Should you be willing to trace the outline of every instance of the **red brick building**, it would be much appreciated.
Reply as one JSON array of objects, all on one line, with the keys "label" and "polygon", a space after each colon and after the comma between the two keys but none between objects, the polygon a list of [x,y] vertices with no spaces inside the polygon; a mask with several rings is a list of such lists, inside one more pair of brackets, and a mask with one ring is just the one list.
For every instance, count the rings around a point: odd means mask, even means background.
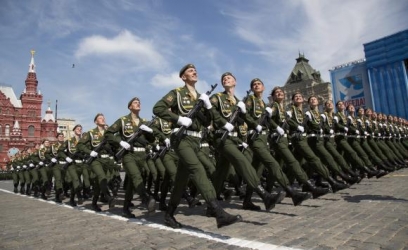
[{"label": "red brick building", "polygon": [[37,76],[35,70],[34,55],[35,51],[31,51],[31,60],[27,76],[25,82],[25,89],[18,100],[12,87],[8,86],[0,86],[0,167],[4,167],[7,161],[9,156],[17,152],[28,148],[32,148],[41,143],[42,139],[46,138],[52,141],[56,141],[56,136],[58,124],[49,106],[43,118],[41,117],[42,109],[43,96],[37,88],[38,84]]}]

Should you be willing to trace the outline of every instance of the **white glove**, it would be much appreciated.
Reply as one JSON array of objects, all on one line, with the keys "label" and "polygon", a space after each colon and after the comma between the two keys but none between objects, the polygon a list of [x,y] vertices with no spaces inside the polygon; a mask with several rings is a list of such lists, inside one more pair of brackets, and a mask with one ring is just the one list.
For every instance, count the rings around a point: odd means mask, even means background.
[{"label": "white glove", "polygon": [[272,109],[270,107],[266,107],[265,110],[268,114],[268,117],[271,118],[272,116]]},{"label": "white glove", "polygon": [[17,169],[20,169],[22,167],[18,166],[17,165]]},{"label": "white glove", "polygon": [[262,131],[262,126],[261,125],[257,125],[257,127],[255,128],[258,133],[261,133]]},{"label": "white glove", "polygon": [[344,127],[344,131],[347,132],[348,132],[348,128],[346,127]]},{"label": "white glove", "polygon": [[310,121],[312,118],[312,116],[310,112],[308,110],[305,114],[309,119]]},{"label": "white glove", "polygon": [[26,169],[28,167],[25,165],[23,165],[23,169]]},{"label": "white glove", "polygon": [[206,109],[211,109],[212,107],[212,105],[207,94],[204,93],[200,95],[199,100],[202,100],[204,103],[204,107],[205,105]]},{"label": "white glove", "polygon": [[170,143],[170,139],[168,138],[167,137],[164,141],[166,147],[169,148],[170,148],[171,144]]},{"label": "white glove", "polygon": [[52,158],[51,161],[52,163],[56,163],[58,161],[54,158]]},{"label": "white glove", "polygon": [[156,148],[156,151],[160,151],[160,146],[157,144],[155,148]]},{"label": "white glove", "polygon": [[239,145],[246,149],[248,146],[248,144],[244,142],[241,142],[243,143]]},{"label": "white glove", "polygon": [[69,163],[71,163],[73,161],[70,157],[66,157],[66,161]]},{"label": "white glove", "polygon": [[144,131],[150,133],[154,132],[153,131],[152,129],[147,126],[143,124],[139,127],[139,128]]},{"label": "white glove", "polygon": [[241,101],[240,100],[237,104],[238,108],[240,108],[241,111],[244,115],[246,112],[246,105]]},{"label": "white glove", "polygon": [[356,130],[356,134],[358,134],[359,136],[360,132],[361,131]]},{"label": "white glove", "polygon": [[230,131],[234,130],[234,126],[230,123],[228,122],[222,127],[229,132],[232,132]]},{"label": "white glove", "polygon": [[187,117],[179,116],[177,123],[178,125],[188,127],[192,125],[192,121],[191,119]]},{"label": "white glove", "polygon": [[128,150],[132,147],[131,146],[128,142],[124,141],[120,141],[120,143],[119,143],[121,147],[127,150]]},{"label": "white glove", "polygon": [[319,115],[321,116],[324,121],[326,121],[326,115],[324,114]]},{"label": "white glove", "polygon": [[364,135],[367,136],[368,134],[368,132],[364,131]]},{"label": "white glove", "polygon": [[13,171],[14,169],[12,166],[10,170]]},{"label": "white glove", "polygon": [[98,153],[94,151],[91,151],[90,154],[91,157],[97,157]]},{"label": "white glove", "polygon": [[298,131],[303,133],[304,131],[304,127],[299,125],[297,128]]},{"label": "white glove", "polygon": [[276,129],[277,132],[281,135],[283,135],[285,132],[279,125]]},{"label": "white glove", "polygon": [[43,166],[44,164],[41,160],[39,163],[40,166]]},{"label": "white glove", "polygon": [[30,162],[29,167],[34,167],[34,165],[35,164],[31,163]]},{"label": "white glove", "polygon": [[378,133],[378,136],[381,137],[381,133]]},{"label": "white glove", "polygon": [[331,134],[335,134],[334,133],[333,129],[330,129],[329,133]]},{"label": "white glove", "polygon": [[320,134],[323,134],[323,129],[320,129]]}]

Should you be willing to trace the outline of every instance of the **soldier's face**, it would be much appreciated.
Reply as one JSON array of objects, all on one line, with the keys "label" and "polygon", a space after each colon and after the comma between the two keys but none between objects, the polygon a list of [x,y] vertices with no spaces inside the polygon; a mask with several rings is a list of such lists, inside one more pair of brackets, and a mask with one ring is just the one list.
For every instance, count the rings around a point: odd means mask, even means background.
[{"label": "soldier's face", "polygon": [[303,102],[303,96],[300,94],[296,94],[293,98],[293,100],[294,104],[299,105],[297,104],[302,104]]},{"label": "soldier's face", "polygon": [[44,144],[45,147],[49,147],[50,146],[50,142],[49,141],[45,141]]},{"label": "soldier's face", "polygon": [[59,142],[64,141],[64,136],[65,135],[61,134],[59,135],[58,136],[58,141],[61,141]]},{"label": "soldier's face", "polygon": [[365,113],[367,117],[368,116],[371,116],[372,114],[373,113],[371,109],[367,109]]},{"label": "soldier's face", "polygon": [[364,115],[364,110],[362,109],[358,109],[358,115],[361,115],[359,116]]},{"label": "soldier's face", "polygon": [[256,94],[263,93],[264,89],[264,87],[263,83],[259,81],[255,81],[252,85],[251,87],[252,91]]},{"label": "soldier's face", "polygon": [[337,109],[340,111],[344,111],[345,107],[345,106],[343,102],[339,102],[338,104],[337,102]]},{"label": "soldier's face", "polygon": [[326,109],[326,110],[330,111],[333,110],[334,106],[332,101],[328,101],[328,103],[327,101],[325,105]]},{"label": "soldier's face", "polygon": [[99,116],[98,116],[95,122],[96,125],[100,126],[104,126],[106,124],[105,121],[105,117],[101,115]]},{"label": "soldier's face", "polygon": [[236,86],[236,82],[235,78],[230,75],[227,75],[223,77],[223,79],[222,83],[224,87],[232,87]]},{"label": "soldier's face", "polygon": [[351,104],[348,108],[348,110],[349,112],[354,114],[355,110],[354,106],[352,105]]},{"label": "soldier's face", "polygon": [[82,127],[78,126],[79,127],[75,128],[74,132],[76,136],[77,135],[78,136],[82,134]]},{"label": "soldier's face", "polygon": [[140,101],[136,100],[134,100],[129,107],[130,110],[133,111],[140,111],[141,109],[141,105]]},{"label": "soldier's face", "polygon": [[281,89],[276,89],[274,92],[273,98],[275,99],[273,100],[280,101],[284,100],[285,96],[283,90]]},{"label": "soldier's face", "polygon": [[316,97],[311,97],[309,101],[309,105],[313,106],[314,107],[318,105],[318,101]]},{"label": "soldier's face", "polygon": [[196,83],[198,80],[198,76],[197,72],[195,68],[189,68],[183,73],[182,80],[189,83]]},{"label": "soldier's face", "polygon": [[377,117],[377,115],[374,111],[371,115],[371,117],[374,121]]}]

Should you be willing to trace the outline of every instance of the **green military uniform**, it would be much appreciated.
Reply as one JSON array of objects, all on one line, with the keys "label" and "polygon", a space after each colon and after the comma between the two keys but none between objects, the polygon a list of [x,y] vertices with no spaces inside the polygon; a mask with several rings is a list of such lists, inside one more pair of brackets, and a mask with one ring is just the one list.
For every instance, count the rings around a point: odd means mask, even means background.
[{"label": "green military uniform", "polygon": [[77,145],[77,150],[81,151],[86,155],[90,155],[96,147],[101,146],[100,144],[103,143],[103,145],[97,153],[98,155],[91,162],[90,166],[95,176],[94,191],[93,195],[92,206],[95,211],[100,211],[100,209],[97,205],[98,198],[101,193],[108,199],[109,206],[110,208],[114,207],[115,199],[110,195],[107,184],[108,182],[107,176],[107,172],[113,167],[114,163],[113,156],[113,152],[111,148],[108,144],[104,142],[104,130],[101,130],[97,127],[83,134]]},{"label": "green military uniform", "polygon": [[40,178],[42,184],[40,188],[41,190],[41,198],[46,200],[48,197],[45,195],[47,194],[49,195],[51,191],[52,171],[48,166],[51,164],[51,159],[47,159],[47,155],[50,155],[50,147],[46,147],[42,145],[39,150],[38,153],[38,157],[39,163],[38,161]]},{"label": "green military uniform", "polygon": [[[131,151],[126,151],[122,159],[122,164],[129,179],[126,187],[125,196],[125,209],[127,210],[129,204],[133,197],[133,190],[142,197],[142,202],[147,203],[149,198],[143,183],[142,172],[147,167],[146,158],[146,147],[155,140],[154,135],[143,131],[140,136],[133,142]],[[123,116],[114,122],[108,129],[105,136],[110,143],[117,145],[122,141],[126,141],[137,131],[141,125],[144,125],[148,122],[144,119],[140,119],[138,124],[133,120],[131,114]],[[125,211],[127,216],[133,216]]]}]

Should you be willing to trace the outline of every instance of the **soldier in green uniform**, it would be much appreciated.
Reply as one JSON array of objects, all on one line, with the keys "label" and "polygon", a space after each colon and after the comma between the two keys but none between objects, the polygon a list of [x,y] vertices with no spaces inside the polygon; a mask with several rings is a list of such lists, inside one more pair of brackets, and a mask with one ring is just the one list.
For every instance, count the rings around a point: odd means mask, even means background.
[{"label": "soldier in green uniform", "polygon": [[343,101],[338,101],[336,104],[337,109],[337,113],[333,116],[334,128],[335,140],[337,147],[340,151],[345,157],[353,166],[361,171],[361,177],[363,177],[366,172],[369,178],[375,176],[379,173],[368,168],[366,164],[370,164],[368,166],[370,166],[371,162],[365,162],[360,156],[357,150],[353,146],[353,144],[358,144],[355,146],[359,147],[358,142],[354,143],[355,142],[354,138],[348,136],[348,130],[349,132],[348,124],[348,120],[345,113],[345,106]]},{"label": "soldier in green uniform", "polygon": [[[92,202],[91,206],[94,211],[100,212],[101,210],[97,203],[99,196],[102,193],[106,199],[109,205],[109,208],[113,208],[115,205],[116,199],[110,195],[108,187],[107,172],[111,169],[114,164],[113,157],[113,152],[109,144],[107,144],[104,136],[106,129],[105,117],[102,113],[98,113],[94,118],[95,128],[83,134],[77,145],[77,150],[79,150],[85,154],[93,158],[90,166],[96,179],[94,185],[94,190]],[[98,152],[94,151],[98,148]]]},{"label": "soldier in green uniform", "polygon": [[53,173],[55,190],[55,202],[60,203],[62,203],[63,185],[63,183],[65,175],[64,174],[65,170],[62,170],[62,166],[66,163],[64,158],[60,155],[59,154],[59,148],[63,145],[64,141],[64,134],[62,133],[57,133],[57,142],[51,145],[51,150],[46,153],[48,153],[47,157],[50,158],[52,163],[54,163],[55,164],[50,164],[52,173]]},{"label": "soldier in green uniform", "polygon": [[[201,133],[200,133],[202,126],[208,127],[211,123],[210,110],[212,106],[208,96],[204,94],[199,95],[195,89],[195,85],[198,80],[197,70],[193,64],[186,64],[180,71],[179,76],[185,82],[185,86],[172,90],[156,103],[153,109],[153,113],[159,117],[165,120],[171,121],[174,129],[178,126],[182,126],[186,128],[184,134],[179,138],[172,137],[171,141],[176,152],[179,157],[179,163],[176,176],[175,183],[170,199],[168,208],[165,214],[165,224],[173,228],[180,228],[181,224],[174,219],[174,213],[180,201],[183,192],[188,181],[189,176],[207,203],[215,213],[218,227],[223,227],[238,222],[242,220],[241,216],[231,215],[225,212],[216,199],[216,193],[214,188],[207,176],[206,172],[202,164],[197,158],[197,154],[200,145]],[[191,118],[187,116],[189,112],[199,101],[203,102],[205,107],[198,111],[196,115]]]},{"label": "soldier in green uniform", "polygon": [[[136,216],[129,211],[129,207],[133,197],[133,190],[135,190],[137,194],[139,194],[142,200],[142,204],[146,206],[149,212],[155,212],[155,202],[154,198],[148,195],[144,185],[141,173],[146,166],[146,147],[155,140],[152,129],[146,125],[147,121],[139,116],[141,105],[139,98],[133,97],[128,104],[129,114],[118,119],[108,129],[105,135],[109,143],[119,145],[126,150],[126,151],[122,159],[122,164],[129,179],[128,180],[126,188],[124,205],[123,207],[122,216],[129,218],[133,218]],[[126,141],[139,130],[143,131],[137,139],[131,144]]]},{"label": "soldier in green uniform", "polygon": [[308,144],[306,131],[305,129],[308,121],[307,116],[304,115],[303,110],[303,102],[304,100],[302,94],[298,92],[298,93],[293,94],[292,98],[293,104],[290,114],[291,117],[288,121],[289,126],[292,137],[292,144],[294,147],[295,153],[306,160],[307,164],[310,168],[324,179],[328,181],[334,193],[348,187],[348,185],[337,181],[331,176],[329,171],[326,166],[323,165],[320,159],[316,155]]},{"label": "soldier in green uniform", "polygon": [[[243,153],[239,150],[239,146],[243,141],[238,137],[239,127],[238,119],[231,121],[230,118],[237,108],[239,110],[241,125],[245,119],[246,105],[235,96],[236,78],[229,72],[225,72],[221,77],[221,81],[225,91],[214,94],[211,98],[212,107],[213,124],[215,131],[214,139],[216,150],[220,152],[217,161],[218,165],[213,180],[213,184],[218,194],[221,190],[229,169],[230,163],[235,168],[239,175],[243,177],[247,184],[247,194],[244,200],[243,209],[256,210],[254,205],[251,201],[252,192],[254,191],[263,199],[266,211],[270,210],[285,197],[286,193],[282,192],[276,195],[272,195],[264,189],[260,183],[260,179],[256,171]],[[221,139],[224,133],[229,133],[224,142]]]},{"label": "soldier in green uniform", "polygon": [[289,129],[287,121],[287,116],[284,107],[283,108],[285,96],[283,89],[279,87],[276,87],[272,90],[271,95],[274,101],[271,108],[267,107],[266,109],[271,119],[270,123],[271,129],[271,133],[269,142],[271,146],[275,152],[275,157],[285,163],[286,167],[291,174],[294,175],[298,182],[304,186],[304,190],[307,190],[313,194],[313,198],[317,198],[329,192],[329,188],[323,188],[317,187],[309,180],[307,175],[289,148],[288,131]]},{"label": "soldier in green uniform", "polygon": [[51,162],[47,160],[46,155],[49,154],[50,148],[50,144],[49,140],[45,139],[44,139],[38,151],[38,166],[40,178],[40,186],[41,198],[45,200],[49,199],[48,198],[46,194],[50,194],[51,190],[50,189],[51,184],[52,174],[51,170],[47,167]]},{"label": "soldier in green uniform", "polygon": [[[268,107],[267,107],[262,98],[263,93],[265,89],[263,82],[259,78],[255,78],[250,83],[251,90],[254,94],[250,95],[246,101],[246,107],[245,122],[248,124],[249,134],[248,144],[253,153],[253,158],[252,165],[257,169],[258,173],[261,173],[260,168],[265,167],[268,171],[270,176],[273,177],[292,199],[294,205],[296,206],[301,204],[305,200],[309,199],[311,195],[307,193],[298,192],[290,186],[289,180],[279,164],[273,156],[271,155],[268,143],[269,130],[274,129],[272,126],[271,120],[266,118],[272,114],[272,110]],[[261,120],[265,118],[265,122]]]},{"label": "soldier in green uniform", "polygon": [[22,158],[23,164],[23,169],[24,169],[23,173],[26,187],[25,190],[25,194],[27,195],[31,195],[31,178],[32,180],[30,173],[30,154],[29,149],[23,151],[23,160]]},{"label": "soldier in green uniform", "polygon": [[40,163],[39,155],[40,147],[36,147],[30,157],[30,161],[31,161],[30,165],[31,167],[30,172],[32,179],[32,189],[34,192],[34,197],[39,197],[39,193],[41,186],[41,179],[39,173],[39,161]]},{"label": "soldier in green uniform", "polygon": [[8,163],[9,168],[12,174],[13,183],[14,189],[14,193],[18,193],[18,186],[19,182],[18,171],[17,167],[15,163],[15,156],[11,156],[10,159],[10,161]]},{"label": "soldier in green uniform", "polygon": [[355,178],[358,184],[362,178],[355,172],[353,170],[347,162],[343,156],[336,148],[334,129],[334,106],[333,101],[329,100],[324,103],[325,110],[323,114],[321,114],[323,133],[324,141],[324,145],[326,149],[331,155],[336,162],[341,168],[341,169]]},{"label": "soldier in green uniform", "polygon": [[67,139],[60,148],[60,153],[65,159],[67,163],[64,166],[65,169],[71,180],[71,184],[70,199],[69,204],[74,207],[77,206],[77,202],[75,200],[75,195],[77,195],[79,205],[83,202],[81,191],[82,191],[82,184],[80,178],[83,173],[84,166],[83,159],[83,155],[81,151],[77,150],[77,145],[82,135],[82,127],[79,123],[73,127],[74,136],[68,140]]},{"label": "soldier in green uniform", "polygon": [[307,140],[309,145],[313,151],[320,159],[324,164],[331,172],[333,177],[338,176],[343,180],[349,184],[354,184],[358,179],[350,176],[343,171],[332,156],[324,146],[323,127],[323,120],[320,113],[318,109],[318,105],[319,103],[317,97],[312,95],[308,98],[309,110],[304,113],[307,117],[306,131],[307,135]]}]

